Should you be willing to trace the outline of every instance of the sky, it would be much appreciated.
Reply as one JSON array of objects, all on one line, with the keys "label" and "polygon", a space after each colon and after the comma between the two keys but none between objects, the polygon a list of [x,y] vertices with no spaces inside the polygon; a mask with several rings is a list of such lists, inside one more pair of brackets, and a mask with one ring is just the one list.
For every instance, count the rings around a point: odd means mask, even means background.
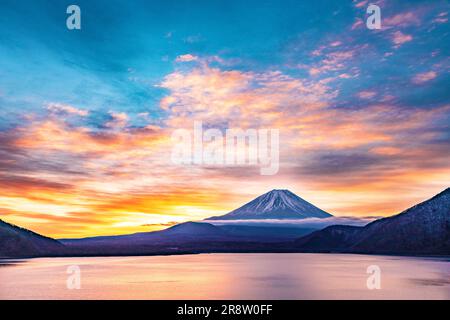
[{"label": "sky", "polygon": [[[153,231],[178,223],[227,213],[271,189],[288,189],[334,216],[349,217],[391,216],[450,187],[450,35],[448,1],[373,1],[381,10],[381,30],[366,28],[368,1],[251,1],[155,1],[44,1],[21,1],[3,0],[0,27],[0,218],[46,235],[61,238]],[[195,120],[209,128],[278,129],[280,137],[279,171],[274,175],[261,175],[258,166],[232,166],[178,165],[171,162],[173,132],[179,129],[192,130]],[[67,6],[77,4],[81,10],[81,31],[66,28]]]}]

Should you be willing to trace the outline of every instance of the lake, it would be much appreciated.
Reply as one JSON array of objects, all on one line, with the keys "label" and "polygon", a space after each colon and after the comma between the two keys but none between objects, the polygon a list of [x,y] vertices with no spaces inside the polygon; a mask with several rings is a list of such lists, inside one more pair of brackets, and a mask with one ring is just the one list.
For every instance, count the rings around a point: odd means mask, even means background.
[{"label": "lake", "polygon": [[[32,259],[0,260],[0,299],[450,299],[450,259],[336,254],[316,254],[279,253],[275,254],[210,254],[167,256],[129,257],[38,258]],[[380,269],[380,289],[368,289],[367,278],[375,276],[366,272],[369,265]],[[79,283],[80,289],[74,288]]]}]

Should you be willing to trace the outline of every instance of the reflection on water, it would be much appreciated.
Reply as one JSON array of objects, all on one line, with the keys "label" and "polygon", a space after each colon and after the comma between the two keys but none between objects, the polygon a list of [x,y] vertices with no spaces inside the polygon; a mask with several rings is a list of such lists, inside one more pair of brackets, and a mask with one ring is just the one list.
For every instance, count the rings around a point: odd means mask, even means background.
[{"label": "reflection on water", "polygon": [[410,279],[415,283],[424,286],[446,286],[450,285],[450,279],[448,278],[440,277],[442,278],[430,279],[418,279],[420,278],[414,279]]},{"label": "reflection on water", "polygon": [[27,260],[13,259],[0,259],[0,268],[3,267],[18,265],[27,263],[28,262]]},{"label": "reflection on water", "polygon": [[[449,259],[353,255],[319,254],[295,254],[213,254],[170,256],[134,257],[45,258],[22,260],[0,260],[0,299],[450,299],[450,268]],[[381,268],[381,290],[371,290],[367,289],[367,266],[376,265]],[[67,289],[67,278],[73,274],[67,274],[67,267],[77,264],[81,271],[81,289]]]}]

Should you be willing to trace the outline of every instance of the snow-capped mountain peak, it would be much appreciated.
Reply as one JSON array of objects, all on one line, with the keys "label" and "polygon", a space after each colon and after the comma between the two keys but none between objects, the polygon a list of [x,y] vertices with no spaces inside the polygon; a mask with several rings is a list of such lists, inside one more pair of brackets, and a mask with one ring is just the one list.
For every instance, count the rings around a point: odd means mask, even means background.
[{"label": "snow-capped mountain peak", "polygon": [[308,202],[288,190],[275,189],[262,195],[241,207],[223,216],[216,217],[212,217],[206,220],[237,219],[301,219],[314,217],[317,218],[323,218],[330,217],[331,215]]}]

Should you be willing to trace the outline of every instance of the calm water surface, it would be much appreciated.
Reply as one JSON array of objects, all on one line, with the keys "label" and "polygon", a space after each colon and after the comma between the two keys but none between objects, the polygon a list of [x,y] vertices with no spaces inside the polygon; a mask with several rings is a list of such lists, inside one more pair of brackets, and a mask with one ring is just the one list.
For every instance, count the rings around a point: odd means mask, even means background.
[{"label": "calm water surface", "polygon": [[[0,299],[450,299],[450,259],[444,259],[356,255],[320,254],[299,254],[211,254],[172,256],[130,257],[47,258],[14,260],[0,260]],[[367,290],[367,268],[370,264],[381,267],[381,290]],[[67,290],[67,268],[73,265],[79,266],[81,271],[81,290]]]}]

